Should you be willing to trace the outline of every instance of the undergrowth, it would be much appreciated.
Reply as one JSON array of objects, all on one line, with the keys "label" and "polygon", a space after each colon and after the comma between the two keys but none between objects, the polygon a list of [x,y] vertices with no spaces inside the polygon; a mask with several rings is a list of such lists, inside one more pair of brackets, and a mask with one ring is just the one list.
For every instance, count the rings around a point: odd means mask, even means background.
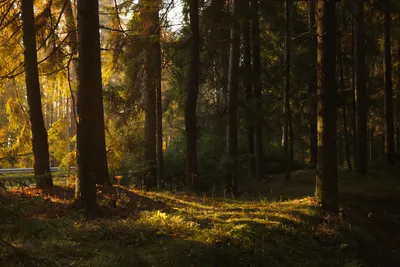
[{"label": "undergrowth", "polygon": [[[206,195],[199,197],[178,194],[155,192],[146,193],[136,190],[123,189],[114,212],[106,212],[97,220],[86,220],[81,212],[73,209],[68,194],[50,197],[45,197],[30,189],[23,194],[15,189],[0,198],[0,228],[2,247],[0,251],[0,266],[294,266],[341,266],[345,267],[368,266],[399,266],[399,210],[400,198],[395,197],[400,184],[388,174],[377,173],[363,181],[347,173],[341,173],[342,207],[340,217],[321,217],[320,208],[311,196],[313,173],[309,171],[300,171],[293,174],[291,182],[270,181],[257,187],[265,190],[265,194],[245,194],[239,199],[216,198]],[[105,207],[106,202],[99,201]]]}]

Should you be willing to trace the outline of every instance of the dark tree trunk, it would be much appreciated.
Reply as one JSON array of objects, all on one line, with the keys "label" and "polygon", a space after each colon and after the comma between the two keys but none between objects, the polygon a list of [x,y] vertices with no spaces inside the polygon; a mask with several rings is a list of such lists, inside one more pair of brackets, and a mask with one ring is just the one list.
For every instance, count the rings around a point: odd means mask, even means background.
[{"label": "dark tree trunk", "polygon": [[339,31],[338,40],[338,50],[339,64],[340,84],[342,103],[342,110],[343,126],[343,130],[345,145],[345,149],[346,161],[348,169],[351,170],[353,169],[351,162],[350,151],[348,132],[347,123],[347,116],[346,112],[347,106],[345,92],[344,70],[343,63],[343,57],[341,41],[341,36]]},{"label": "dark tree trunk", "polygon": [[254,99],[256,100],[254,128],[255,134],[255,174],[256,178],[260,179],[264,178],[265,172],[264,166],[263,143],[263,124],[264,118],[262,104],[262,96],[261,92],[262,88],[261,81],[261,66],[260,43],[260,37],[259,14],[259,7],[258,0],[251,0],[251,13],[252,17],[251,24],[252,55],[253,71],[253,87]]},{"label": "dark tree trunk", "polygon": [[[156,82],[156,100],[157,104],[156,108],[157,124],[157,188],[161,190],[162,186],[164,173],[164,168],[163,145],[163,120],[162,97],[162,61],[161,56],[160,33],[160,27],[158,27],[156,35],[157,37],[154,48],[156,61],[155,65],[157,65]],[[157,21],[159,21],[158,11],[157,13]]]},{"label": "dark tree trunk", "polygon": [[158,83],[160,75],[160,62],[159,43],[157,33],[159,32],[158,17],[159,6],[157,1],[142,0],[141,3],[143,7],[141,14],[142,18],[143,32],[146,39],[145,58],[146,85],[145,94],[145,117],[144,140],[144,152],[145,170],[144,185],[147,190],[154,189],[157,185],[157,113],[156,111]]},{"label": "dark tree trunk", "polygon": [[391,11],[390,0],[385,0],[384,3],[384,87],[385,89],[384,93],[385,129],[385,149],[387,160],[387,165],[394,165],[395,163],[394,131],[393,99],[392,71],[391,44]]},{"label": "dark tree trunk", "polygon": [[50,171],[49,156],[49,150],[47,132],[45,126],[42,108],[39,75],[37,63],[36,44],[36,35],[34,13],[33,0],[22,0],[21,4],[22,12],[21,18],[22,18],[24,54],[24,63],[28,104],[32,135],[32,145],[34,157],[34,167],[35,181],[38,188],[45,189],[47,190],[52,188],[53,184]]},{"label": "dark tree trunk", "polygon": [[[396,127],[396,153],[400,153],[400,64],[397,64],[397,78],[396,97],[396,104],[395,108],[397,116],[396,115],[397,118],[395,123]],[[400,37],[397,41],[397,59],[399,63],[400,61]]]},{"label": "dark tree trunk", "polygon": [[289,180],[291,175],[293,156],[293,135],[291,119],[290,98],[290,55],[291,57],[290,50],[290,11],[289,0],[286,0],[285,4],[286,14],[286,26],[285,49],[285,56],[286,66],[285,81],[284,104],[284,113],[285,117],[284,122],[284,144],[286,164],[286,180]]},{"label": "dark tree trunk", "polygon": [[228,88],[229,97],[228,97],[227,132],[227,145],[229,164],[226,185],[226,191],[236,195],[238,190],[238,171],[237,166],[238,148],[237,119],[238,92],[239,82],[238,78],[239,70],[240,44],[240,27],[239,18],[240,0],[234,0],[232,8],[232,19],[230,43],[230,58],[229,65]]},{"label": "dark tree trunk", "polygon": [[317,2],[317,29],[318,49],[317,64],[318,68],[317,72],[318,88],[318,156],[316,186],[316,196],[322,207],[325,212],[338,213],[339,206],[337,180],[337,163],[336,138],[337,128],[336,123],[337,119],[336,112],[337,99],[336,70],[336,24],[335,9],[336,5],[335,1],[324,0]]},{"label": "dark tree trunk", "polygon": [[254,112],[253,101],[254,103],[253,95],[253,91],[251,75],[252,74],[251,59],[251,51],[250,30],[249,5],[249,0],[244,0],[243,3],[245,12],[245,16],[242,20],[243,49],[243,57],[244,73],[243,75],[246,94],[247,110],[247,130],[248,148],[248,152],[250,159],[250,172],[253,177],[255,176],[255,161],[254,154],[255,150],[254,139],[254,126],[253,122]]},{"label": "dark tree trunk", "polygon": [[82,203],[84,205],[86,216],[93,216],[96,208],[96,182],[100,184],[106,184],[109,179],[108,174],[107,160],[105,144],[105,133],[103,108],[102,87],[100,50],[100,44],[98,4],[98,0],[78,0],[78,22],[79,56],[79,74],[78,97],[78,104],[79,122],[77,130],[77,153]]},{"label": "dark tree trunk", "polygon": [[199,5],[198,0],[190,0],[190,4],[189,7],[190,11],[191,47],[190,51],[191,58],[189,70],[189,79],[187,93],[187,97],[185,109],[185,118],[186,140],[186,181],[188,189],[196,191],[198,190],[197,185],[198,174],[197,159],[197,117],[196,110],[199,87],[200,65],[200,47],[199,24]]},{"label": "dark tree trunk", "polygon": [[367,117],[368,108],[367,105],[366,78],[365,51],[364,52],[365,42],[364,17],[364,0],[356,0],[356,7],[355,30],[355,53],[356,93],[356,113],[357,117],[356,122],[356,139],[357,153],[355,166],[358,173],[362,175],[366,175],[367,171],[368,158]]},{"label": "dark tree trunk", "polygon": [[356,66],[355,59],[355,29],[354,22],[352,19],[352,50],[351,48],[352,54],[352,62],[351,66],[352,78],[352,123],[353,143],[353,162],[355,163],[357,160],[357,123],[356,102],[356,75],[355,64]]},{"label": "dark tree trunk", "polygon": [[309,132],[310,154],[310,161],[313,165],[317,165],[317,80],[316,82],[317,77],[316,73],[317,51],[316,21],[315,15],[316,7],[315,0],[310,0],[309,5],[309,16],[310,38],[309,49],[311,62],[312,62],[310,70],[308,88],[309,94],[311,99],[310,104],[309,124],[310,126]]}]

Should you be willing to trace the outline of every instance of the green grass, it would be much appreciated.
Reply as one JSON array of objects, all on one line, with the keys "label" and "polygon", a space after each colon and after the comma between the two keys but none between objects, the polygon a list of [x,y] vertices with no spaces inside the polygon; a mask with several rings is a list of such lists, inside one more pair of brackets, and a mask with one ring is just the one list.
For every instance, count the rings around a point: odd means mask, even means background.
[{"label": "green grass", "polygon": [[[3,240],[11,246],[0,249],[0,266],[212,266],[341,266],[345,267],[366,266],[399,266],[400,238],[400,208],[399,181],[395,179],[397,172],[373,173],[369,178],[356,178],[352,173],[341,172],[340,186],[342,193],[340,218],[321,217],[320,208],[311,196],[314,176],[312,171],[300,171],[293,174],[293,181],[283,182],[279,176],[268,182],[250,184],[243,188],[244,195],[237,199],[216,198],[209,196],[198,197],[167,193],[148,193],[124,190],[118,203],[118,209],[103,207],[104,214],[96,220],[85,220],[82,211],[74,211],[66,193],[58,197],[46,198],[33,193],[22,198],[16,190],[0,199],[0,232]],[[100,200],[104,207],[107,200]]]}]

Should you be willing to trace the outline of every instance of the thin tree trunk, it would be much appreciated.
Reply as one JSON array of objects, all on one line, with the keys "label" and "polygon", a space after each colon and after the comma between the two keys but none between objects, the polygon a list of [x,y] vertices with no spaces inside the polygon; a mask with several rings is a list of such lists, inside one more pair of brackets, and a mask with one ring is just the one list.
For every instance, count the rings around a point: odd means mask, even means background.
[{"label": "thin tree trunk", "polygon": [[356,113],[357,117],[356,122],[356,138],[357,142],[356,144],[357,148],[356,165],[357,172],[362,175],[366,175],[367,171],[368,160],[367,115],[368,110],[367,103],[366,80],[365,50],[364,52],[365,42],[364,17],[364,0],[357,0],[356,3],[355,35],[355,61],[356,83]]},{"label": "thin tree trunk", "polygon": [[316,73],[317,51],[316,23],[315,12],[316,7],[315,0],[309,0],[309,17],[310,39],[309,50],[312,63],[310,70],[309,80],[308,87],[309,94],[311,98],[310,105],[309,123],[310,127],[309,132],[310,154],[310,162],[315,165],[317,164],[317,83],[316,79],[317,77]]},{"label": "thin tree trunk", "polygon": [[263,124],[264,118],[262,105],[261,82],[261,66],[260,43],[260,37],[259,14],[259,7],[258,0],[251,0],[251,12],[252,16],[251,25],[252,53],[253,75],[253,87],[254,99],[256,100],[254,129],[255,133],[255,174],[256,178],[260,179],[264,178],[265,174],[264,163],[263,146]]},{"label": "thin tree trunk", "polygon": [[32,145],[34,157],[34,167],[35,181],[38,188],[49,190],[53,187],[52,177],[50,171],[48,138],[43,116],[39,78],[39,73],[37,64],[36,43],[36,35],[34,13],[33,0],[22,0],[21,4],[22,14],[21,16],[22,20],[23,40],[24,50],[24,63],[27,92],[27,96],[32,135]]},{"label": "thin tree trunk", "polygon": [[79,56],[79,67],[78,104],[79,122],[77,130],[77,153],[81,194],[82,202],[87,216],[93,216],[96,209],[96,182],[103,185],[109,182],[106,150],[105,143],[105,133],[103,107],[101,67],[100,48],[99,19],[99,8],[97,0],[78,0],[78,22]]},{"label": "thin tree trunk", "polygon": [[375,147],[374,136],[374,131],[373,127],[370,127],[370,139],[369,156],[369,160],[372,161],[375,159],[375,154],[374,150],[375,152],[374,145]]},{"label": "thin tree trunk", "polygon": [[[396,133],[397,131],[396,138],[396,153],[399,154],[400,152],[400,65],[398,62],[397,67],[397,80],[396,104],[395,108],[397,116],[396,125]],[[397,59],[399,63],[400,61],[400,37],[397,41]],[[397,157],[399,155],[396,155],[396,159]]]},{"label": "thin tree trunk", "polygon": [[[76,26],[76,21],[73,12],[71,0],[67,0],[66,5],[64,11],[64,15],[66,23],[66,27],[68,34],[68,44],[71,55],[71,58],[69,68],[69,83],[71,92],[70,113],[70,137],[76,136],[76,127],[77,117],[76,119],[77,111],[77,96],[78,76],[79,68],[77,59],[78,49],[78,40]],[[69,148],[72,152],[75,148],[74,144],[71,144]]]},{"label": "thin tree trunk", "polygon": [[345,145],[346,160],[348,169],[351,170],[353,169],[351,162],[350,151],[348,134],[347,121],[347,117],[346,110],[347,106],[345,94],[344,69],[343,71],[343,56],[344,56],[342,52],[341,39],[340,33],[339,32],[338,39],[338,50],[339,64],[340,70],[339,68],[340,76],[341,97],[342,99],[342,109],[343,129]]},{"label": "thin tree trunk", "polygon": [[162,97],[162,68],[160,40],[160,28],[159,26],[157,37],[158,35],[158,41],[156,45],[156,53],[158,69],[156,85],[156,95],[157,105],[156,109],[157,113],[157,188],[160,189],[163,187],[164,166],[163,147],[163,120]]},{"label": "thin tree trunk", "polygon": [[250,19],[248,15],[249,13],[249,0],[243,0],[243,3],[245,12],[245,16],[242,20],[243,47],[244,52],[243,54],[244,74],[243,74],[246,91],[247,111],[247,130],[248,148],[248,152],[250,159],[250,172],[253,177],[255,176],[255,161],[254,154],[255,150],[254,139],[254,130],[253,119],[254,113],[253,100],[253,92],[251,74],[252,74],[251,61],[251,53],[250,30]]},{"label": "thin tree trunk", "polygon": [[357,127],[356,96],[356,75],[355,64],[356,66],[355,59],[355,28],[353,20],[352,21],[352,50],[351,48],[352,54],[352,62],[351,66],[352,78],[352,123],[353,143],[353,162],[356,163],[357,159]]},{"label": "thin tree trunk", "polygon": [[384,96],[385,126],[385,148],[387,163],[389,165],[395,165],[394,136],[393,99],[392,69],[391,46],[391,11],[390,0],[385,0],[384,5],[384,84],[385,92]]},{"label": "thin tree trunk", "polygon": [[291,175],[293,156],[293,135],[291,122],[290,101],[290,50],[290,11],[289,0],[286,0],[285,4],[286,10],[286,23],[285,54],[286,67],[285,80],[284,105],[285,122],[284,125],[284,141],[286,165],[286,180],[289,180]]},{"label": "thin tree trunk", "polygon": [[198,175],[197,158],[197,114],[196,110],[199,87],[200,69],[200,47],[199,24],[199,5],[198,0],[190,0],[189,8],[190,16],[191,42],[191,53],[190,51],[191,58],[189,70],[189,79],[187,93],[188,93],[186,102],[185,111],[186,146],[186,181],[188,189],[195,191],[198,191],[197,184]]},{"label": "thin tree trunk", "polygon": [[317,199],[321,204],[322,208],[325,212],[338,213],[339,207],[337,180],[337,157],[336,138],[337,128],[336,123],[337,119],[336,114],[337,91],[336,78],[336,18],[335,14],[336,5],[335,1],[324,0],[317,2],[317,27],[318,49],[318,55],[317,59],[318,73],[317,77],[318,81],[318,158],[316,184],[316,190],[315,194]]},{"label": "thin tree trunk", "polygon": [[228,155],[230,162],[228,170],[226,185],[226,191],[236,195],[238,190],[238,171],[237,166],[238,148],[237,119],[238,90],[239,86],[239,82],[238,78],[239,70],[240,46],[240,28],[239,17],[240,0],[234,0],[232,8],[232,21],[230,43],[230,58],[229,65],[228,88],[228,108],[227,129],[227,133]]},{"label": "thin tree trunk", "polygon": [[155,82],[156,92],[156,111],[157,143],[157,188],[160,189],[162,188],[163,177],[164,173],[163,144],[163,121],[162,98],[162,65],[160,37],[161,29],[160,24],[159,11],[161,8],[161,1],[157,1],[157,5],[152,15],[152,20],[156,27],[155,32],[153,43],[154,59]]}]

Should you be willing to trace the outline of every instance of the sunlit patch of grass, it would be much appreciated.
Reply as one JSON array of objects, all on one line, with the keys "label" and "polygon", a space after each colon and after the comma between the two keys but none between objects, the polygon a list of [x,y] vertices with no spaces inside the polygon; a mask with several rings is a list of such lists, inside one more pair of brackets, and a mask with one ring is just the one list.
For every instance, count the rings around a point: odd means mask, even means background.
[{"label": "sunlit patch of grass", "polygon": [[[245,198],[233,199],[200,197],[162,192],[145,192],[124,188],[125,192],[118,201],[117,207],[128,209],[123,216],[116,212],[113,217],[90,220],[84,219],[82,211],[72,211],[70,199],[54,196],[42,196],[35,194],[27,194],[23,198],[15,197],[3,202],[0,213],[14,219],[0,219],[0,231],[7,233],[2,237],[25,250],[28,254],[47,259],[59,266],[291,266],[365,266],[366,261],[379,262],[382,258],[372,259],[368,258],[369,247],[380,246],[379,238],[385,234],[382,230],[370,222],[378,222],[391,214],[389,210],[382,212],[381,204],[377,202],[376,207],[363,199],[357,200],[358,195],[347,196],[342,200],[344,217],[321,217],[320,209],[313,197],[274,198],[259,197],[250,200]],[[301,185],[302,191],[312,178],[303,172],[294,177],[295,180],[288,183],[286,192],[297,189]],[[357,181],[352,177],[346,177],[344,183],[349,185],[343,191],[350,192]],[[130,206],[134,206],[134,213],[126,213],[131,211]],[[357,205],[354,209],[349,204]]]}]

